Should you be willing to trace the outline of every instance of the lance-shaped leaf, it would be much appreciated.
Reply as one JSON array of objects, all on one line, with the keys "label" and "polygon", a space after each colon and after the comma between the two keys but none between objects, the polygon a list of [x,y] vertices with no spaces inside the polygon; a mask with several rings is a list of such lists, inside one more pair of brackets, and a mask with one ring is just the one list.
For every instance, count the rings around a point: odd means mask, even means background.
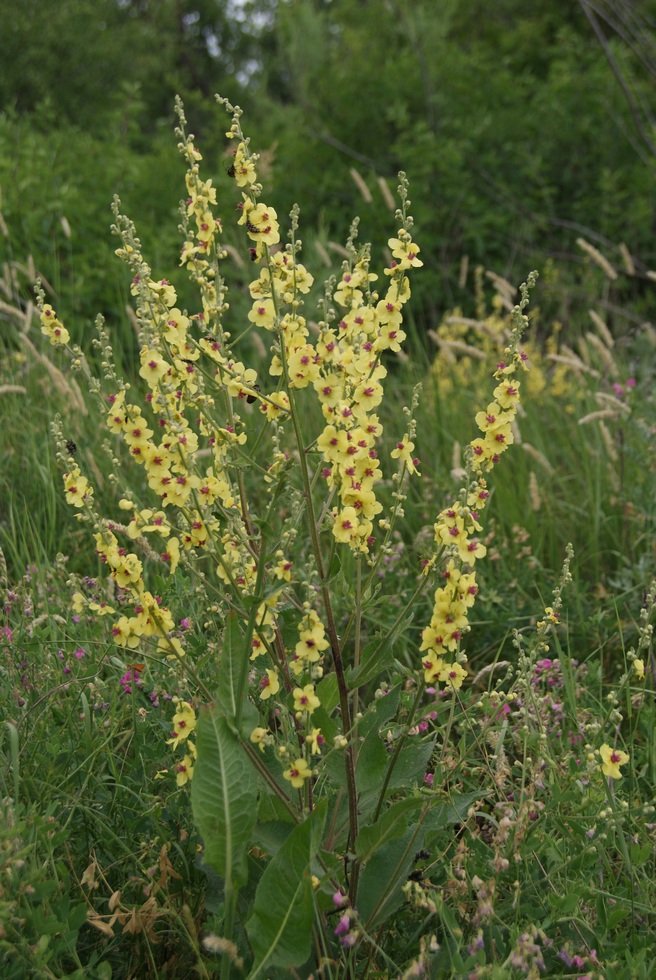
[{"label": "lance-shaped leaf", "polygon": [[422,846],[424,827],[418,822],[408,828],[400,837],[381,842],[363,869],[358,896],[358,909],[367,928],[372,928],[388,919],[406,900],[402,888],[413,866],[414,855]]},{"label": "lance-shaped leaf", "polygon": [[400,801],[388,808],[374,824],[361,828],[355,843],[355,853],[360,860],[365,863],[370,860],[378,849],[389,841],[397,840],[405,833],[408,815],[411,811],[419,809],[426,801],[420,797]]},{"label": "lance-shaped leaf", "polygon": [[302,965],[310,955],[314,909],[310,866],[319,848],[326,809],[324,800],[304,822],[294,828],[264,871],[256,892],[252,914],[245,926],[254,952],[254,964],[247,980],[271,976],[267,971],[273,966],[289,967]]},{"label": "lance-shaped leaf", "polygon": [[250,664],[245,647],[245,640],[239,628],[237,612],[232,611],[227,615],[216,695],[216,703],[221,713],[226,719],[230,727],[236,730],[236,718],[241,718],[240,732],[243,736],[249,734],[258,722],[258,713],[248,700],[248,688],[247,677]]},{"label": "lance-shaped leaf", "polygon": [[217,704],[201,709],[196,731],[198,758],[195,766],[192,787],[192,806],[194,819],[205,845],[205,859],[225,881],[227,891],[244,884],[247,879],[247,849],[255,822],[257,809],[257,777],[240,743],[239,737],[232,731]]}]

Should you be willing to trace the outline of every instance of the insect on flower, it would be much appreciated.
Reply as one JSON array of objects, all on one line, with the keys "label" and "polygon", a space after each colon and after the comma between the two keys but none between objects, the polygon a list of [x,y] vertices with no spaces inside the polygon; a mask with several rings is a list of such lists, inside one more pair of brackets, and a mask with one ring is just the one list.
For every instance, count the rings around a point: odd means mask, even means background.
[{"label": "insect on flower", "polygon": [[72,456],[77,453],[77,446],[75,442],[71,439],[70,439],[65,442],[67,452]]}]

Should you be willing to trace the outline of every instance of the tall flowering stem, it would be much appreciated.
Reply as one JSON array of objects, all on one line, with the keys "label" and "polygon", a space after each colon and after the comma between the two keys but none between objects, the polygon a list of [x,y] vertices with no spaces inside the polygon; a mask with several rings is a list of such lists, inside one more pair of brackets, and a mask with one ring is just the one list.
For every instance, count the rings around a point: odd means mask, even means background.
[{"label": "tall flowering stem", "polygon": [[[512,329],[509,343],[504,352],[504,360],[498,363],[494,375],[497,385],[493,391],[494,400],[475,416],[481,436],[471,441],[466,451],[467,481],[458,499],[440,513],[434,526],[435,542],[440,555],[446,555],[446,567],[443,573],[444,583],[435,591],[433,612],[430,623],[422,632],[421,652],[425,683],[433,685],[441,682],[456,691],[460,688],[466,675],[464,664],[468,661],[460,643],[469,628],[469,612],[475,601],[478,591],[474,566],[476,561],[485,556],[487,549],[476,536],[482,529],[479,517],[489,497],[485,475],[491,471],[514,440],[512,427],[519,405],[521,383],[516,376],[519,369],[527,369],[527,358],[519,345],[528,321],[525,310],[529,302],[529,294],[538,279],[534,271],[520,287],[520,302],[511,310]],[[423,569],[427,573],[434,566],[438,554]]]}]

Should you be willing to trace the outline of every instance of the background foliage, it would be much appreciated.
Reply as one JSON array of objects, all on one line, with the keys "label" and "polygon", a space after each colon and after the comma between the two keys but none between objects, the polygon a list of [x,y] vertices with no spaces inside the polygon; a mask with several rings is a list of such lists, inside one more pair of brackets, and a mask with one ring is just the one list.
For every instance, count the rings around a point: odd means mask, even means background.
[{"label": "background foliage", "polygon": [[[177,161],[167,154],[174,92],[182,95],[206,153],[218,166],[223,138],[211,121],[213,92],[225,92],[246,108],[267,152],[267,195],[277,207],[299,202],[305,223],[325,244],[359,212],[376,241],[389,218],[378,180],[392,185],[401,167],[412,175],[415,211],[422,216],[418,228],[433,273],[421,296],[427,324],[435,323],[445,306],[466,300],[460,263],[466,255],[471,269],[480,261],[515,281],[550,257],[569,258],[575,285],[583,260],[573,241],[583,231],[619,262],[621,241],[636,258],[636,274],[622,288],[621,300],[643,300],[645,271],[654,264],[654,22],[656,7],[653,2],[611,4],[549,0],[531,9],[519,0],[402,3],[397,0],[253,0],[226,4],[203,0],[52,0],[45,18],[40,4],[33,0],[17,16],[7,4],[0,11],[0,177],[2,208],[19,254],[39,253],[44,273],[57,289],[65,281],[62,302],[86,310],[116,311],[117,283],[104,277],[110,195],[116,190],[144,233],[168,256],[176,246],[167,236]],[[372,200],[366,200],[347,174],[356,167]]]}]

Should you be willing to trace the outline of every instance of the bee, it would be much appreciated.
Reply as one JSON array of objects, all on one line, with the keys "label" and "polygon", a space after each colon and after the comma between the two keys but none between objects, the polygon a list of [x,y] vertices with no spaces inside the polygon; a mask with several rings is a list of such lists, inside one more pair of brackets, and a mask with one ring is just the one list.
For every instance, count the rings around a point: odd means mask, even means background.
[{"label": "bee", "polygon": [[236,169],[234,163],[231,164],[231,165],[227,167],[226,172],[227,176],[232,179],[234,179],[236,175]]},{"label": "bee", "polygon": [[[246,400],[248,404],[251,404],[257,400],[257,395],[248,393],[246,396]],[[252,386],[254,391],[259,392],[260,390],[260,386],[256,384]]]},{"label": "bee", "polygon": [[67,452],[73,457],[77,452],[77,446],[75,442],[71,439],[70,439],[65,442]]}]

